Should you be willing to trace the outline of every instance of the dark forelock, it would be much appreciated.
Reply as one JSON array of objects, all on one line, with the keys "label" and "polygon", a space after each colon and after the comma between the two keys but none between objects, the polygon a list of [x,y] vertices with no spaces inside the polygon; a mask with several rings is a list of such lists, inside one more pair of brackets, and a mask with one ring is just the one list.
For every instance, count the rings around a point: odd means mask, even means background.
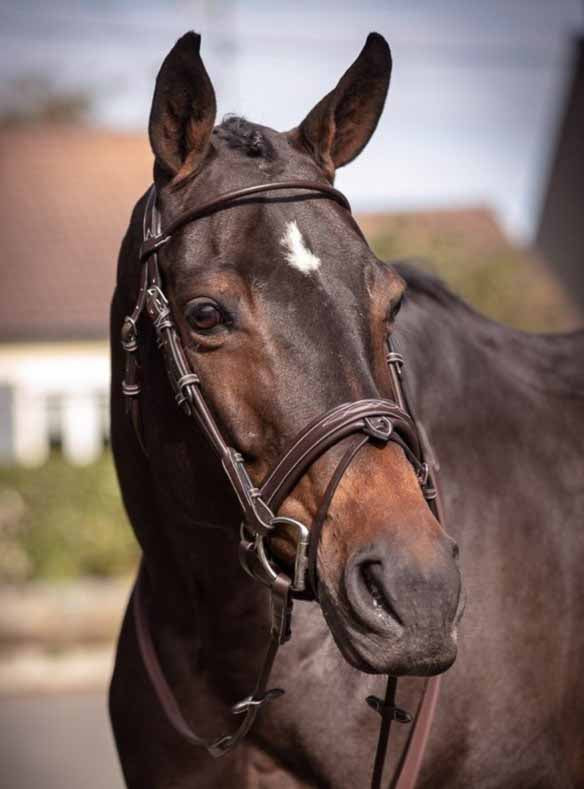
[{"label": "dark forelock", "polygon": [[264,134],[261,128],[241,117],[229,114],[215,130],[216,135],[225,142],[232,149],[239,150],[245,155],[251,157],[260,157],[269,161],[275,157],[274,147]]}]

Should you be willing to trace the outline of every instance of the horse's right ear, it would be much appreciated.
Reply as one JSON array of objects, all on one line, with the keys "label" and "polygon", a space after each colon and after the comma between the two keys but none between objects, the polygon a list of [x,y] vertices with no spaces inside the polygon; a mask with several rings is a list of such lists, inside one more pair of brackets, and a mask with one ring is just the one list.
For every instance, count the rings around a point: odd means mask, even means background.
[{"label": "horse's right ear", "polygon": [[180,178],[198,168],[204,160],[215,121],[216,111],[216,102],[214,90],[199,53],[201,36],[190,31],[180,38],[165,59],[158,74],[149,121],[149,136],[152,149],[155,156],[155,181]]}]

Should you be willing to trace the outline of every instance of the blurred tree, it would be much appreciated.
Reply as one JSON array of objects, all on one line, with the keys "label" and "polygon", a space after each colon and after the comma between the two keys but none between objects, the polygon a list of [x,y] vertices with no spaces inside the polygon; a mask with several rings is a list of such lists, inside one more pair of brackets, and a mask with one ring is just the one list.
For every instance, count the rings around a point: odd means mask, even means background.
[{"label": "blurred tree", "polygon": [[415,259],[418,265],[443,278],[452,289],[482,313],[493,319],[522,330],[539,332],[566,331],[582,326],[582,315],[549,269],[534,255],[512,244],[504,235],[491,211],[481,207],[470,207],[466,209],[419,212],[404,214],[369,214],[360,217],[360,223],[375,253],[383,260]]},{"label": "blurred tree", "polygon": [[58,123],[81,123],[86,119],[93,103],[93,96],[88,89],[67,90],[56,86],[52,80],[40,74],[29,74],[5,83],[0,100],[0,127],[4,128],[31,124],[39,122]]}]

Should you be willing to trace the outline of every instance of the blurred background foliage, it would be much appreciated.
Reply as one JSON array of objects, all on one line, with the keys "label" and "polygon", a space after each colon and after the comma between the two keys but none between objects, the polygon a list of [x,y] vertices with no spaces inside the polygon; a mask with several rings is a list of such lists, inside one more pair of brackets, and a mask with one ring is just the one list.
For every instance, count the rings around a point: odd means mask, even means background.
[{"label": "blurred background foliage", "polygon": [[98,462],[82,467],[68,464],[56,450],[47,462],[38,468],[13,467],[0,469],[0,582],[17,583],[33,579],[58,580],[83,576],[106,576],[127,573],[134,567],[139,550],[124,513],[110,451],[105,452]]},{"label": "blurred background foliage", "polygon": [[93,94],[86,88],[64,90],[56,85],[54,80],[43,74],[32,72],[4,82],[2,90],[2,99],[0,109],[0,128],[21,127],[38,123],[61,124],[82,123],[88,119],[93,103]]},{"label": "blurred background foliage", "polygon": [[571,330],[582,323],[581,316],[556,278],[534,253],[510,242],[502,232],[493,214],[486,207],[456,211],[419,212],[408,214],[379,214],[365,215],[361,223],[375,253],[383,260],[412,260],[421,267],[443,278],[452,290],[488,317],[518,329],[535,332],[554,332]]}]

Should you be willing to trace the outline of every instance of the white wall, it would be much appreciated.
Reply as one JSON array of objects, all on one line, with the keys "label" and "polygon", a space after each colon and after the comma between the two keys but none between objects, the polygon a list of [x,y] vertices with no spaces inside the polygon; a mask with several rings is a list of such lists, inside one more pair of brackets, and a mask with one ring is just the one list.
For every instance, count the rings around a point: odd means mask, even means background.
[{"label": "white wall", "polygon": [[105,411],[108,401],[110,369],[108,348],[105,343],[18,345],[0,347],[0,388],[9,395],[3,397],[0,412],[0,430],[4,438],[0,444],[1,462],[28,465],[38,465],[45,461],[49,452],[51,438],[57,438],[62,445],[63,453],[71,463],[86,464],[96,459],[102,451],[107,423]]}]

